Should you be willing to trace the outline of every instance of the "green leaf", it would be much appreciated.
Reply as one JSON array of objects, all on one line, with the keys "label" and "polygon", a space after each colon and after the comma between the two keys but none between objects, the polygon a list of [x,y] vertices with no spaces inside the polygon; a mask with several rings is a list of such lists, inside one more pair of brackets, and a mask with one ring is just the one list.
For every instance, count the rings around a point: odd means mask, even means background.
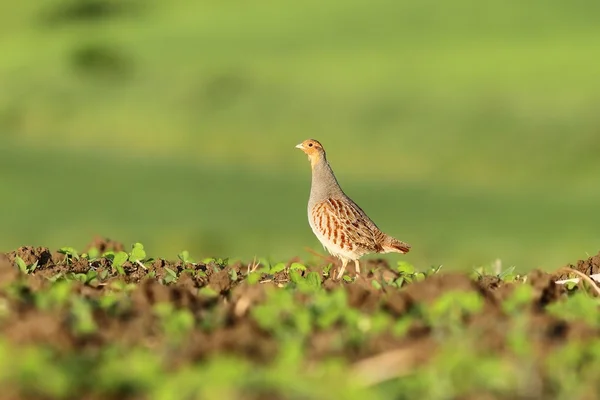
[{"label": "green leaf", "polygon": [[89,260],[93,260],[98,258],[100,255],[99,251],[97,248],[93,247],[91,248],[90,248],[87,254]]},{"label": "green leaf", "polygon": [[295,270],[306,271],[306,267],[303,265],[299,263],[292,263],[290,267],[290,270]]},{"label": "green leaf", "polygon": [[403,274],[414,274],[415,270],[414,266],[404,261],[399,261],[397,267],[397,271]]},{"label": "green leaf", "polygon": [[428,275],[432,275],[437,273],[441,270],[442,266],[443,265],[438,265],[440,266],[431,266],[429,270]]},{"label": "green leaf", "polygon": [[566,282],[566,285],[565,283],[567,290],[569,290],[570,291],[577,287],[578,283],[573,281],[568,281],[570,282]]},{"label": "green leaf", "polygon": [[18,255],[15,259],[15,261],[17,265],[21,272],[26,274],[28,273],[27,269],[27,265],[23,259],[19,256]]},{"label": "green leaf", "polygon": [[115,253],[114,251],[107,251],[102,254],[102,257],[106,258],[112,261],[114,259]]},{"label": "green leaf", "polygon": [[291,281],[297,284],[302,282],[303,280],[303,279],[299,272],[295,270],[291,270],[293,271],[290,271],[289,276]]},{"label": "green leaf", "polygon": [[256,284],[260,281],[262,274],[256,271],[254,272],[252,272],[248,275],[246,281],[247,279],[248,284],[252,284],[250,285]]},{"label": "green leaf", "polygon": [[28,269],[29,273],[30,273],[34,272],[37,268],[38,266],[38,262],[40,261],[36,260],[33,264],[28,267]]},{"label": "green leaf", "polygon": [[140,261],[145,259],[146,257],[146,253],[144,249],[144,246],[140,243],[136,243],[132,246],[132,250],[130,253],[129,260],[134,262],[139,260]]},{"label": "green leaf", "polygon": [[228,273],[231,280],[231,281],[236,282],[238,279],[238,275],[236,270],[232,269],[230,269],[229,273]]},{"label": "green leaf", "polygon": [[354,280],[348,275],[344,275],[343,278],[344,281],[348,282],[352,282]]},{"label": "green leaf", "polygon": [[286,267],[286,264],[284,263],[278,263],[271,267],[271,268],[269,272],[271,274],[275,274],[284,271]]},{"label": "green leaf", "polygon": [[177,273],[173,270],[167,267],[165,267],[165,269],[169,275],[170,275],[175,278],[177,278]]},{"label": "green leaf", "polygon": [[511,274],[515,270],[515,266],[511,266],[513,267],[508,268],[504,271],[498,274],[498,277],[503,280],[505,280],[505,277]]},{"label": "green leaf", "polygon": [[321,278],[319,274],[319,273],[312,271],[314,272],[309,272],[306,277],[307,284],[312,287],[315,288],[320,288],[322,284]]},{"label": "green leaf", "polygon": [[382,288],[381,283],[376,280],[372,280],[371,283],[374,288],[378,290],[381,290]]},{"label": "green leaf", "polygon": [[189,251],[185,250],[178,254],[178,257],[182,262],[187,263],[195,263],[195,262],[190,256]]},{"label": "green leaf", "polygon": [[122,251],[120,251],[114,255],[114,257],[112,261],[112,267],[117,270],[118,274],[124,275],[125,273],[124,269],[123,268],[123,264],[127,261],[129,256],[126,252]]},{"label": "green leaf", "polygon": [[77,260],[79,260],[79,255],[77,251],[72,247],[63,247],[59,249],[58,252],[64,254],[73,258]]},{"label": "green leaf", "polygon": [[196,274],[197,277],[206,278],[207,276],[207,275],[204,271],[200,270],[196,270],[195,274]]},{"label": "green leaf", "polygon": [[426,276],[426,274],[422,272],[418,272],[414,274],[415,280],[418,282],[425,280]]},{"label": "green leaf", "polygon": [[252,272],[250,272],[246,278],[246,282],[247,281],[249,285],[255,285],[259,282],[262,275],[260,272],[256,271]]}]

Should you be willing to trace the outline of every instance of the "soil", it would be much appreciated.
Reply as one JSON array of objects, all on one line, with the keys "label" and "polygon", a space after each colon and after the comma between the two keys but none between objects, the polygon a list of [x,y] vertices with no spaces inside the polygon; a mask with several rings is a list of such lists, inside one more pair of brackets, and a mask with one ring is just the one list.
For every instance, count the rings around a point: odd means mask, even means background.
[{"label": "soil", "polygon": [[[197,326],[169,356],[168,362],[175,366],[204,359],[219,352],[240,355],[259,363],[266,363],[273,359],[278,349],[278,341],[269,333],[262,330],[250,315],[250,310],[265,300],[267,291],[288,280],[286,271],[253,286],[242,280],[250,267],[240,263],[223,267],[210,263],[184,266],[181,261],[155,260],[144,268],[135,262],[124,264],[125,275],[121,278],[111,269],[109,260],[101,259],[90,262],[82,258],[68,263],[64,255],[42,247],[23,246],[7,254],[0,254],[0,287],[5,288],[8,283],[20,281],[23,295],[19,301],[8,295],[4,289],[0,289],[0,295],[9,301],[11,314],[0,322],[0,335],[16,345],[45,343],[59,350],[94,351],[109,343],[127,346],[142,345],[154,348],[170,341],[161,330],[153,307],[158,303],[171,303],[175,309],[187,309],[200,321],[214,321],[212,326]],[[506,283],[495,277],[487,276],[474,280],[462,273],[439,273],[419,282],[409,284],[399,290],[383,285],[383,289],[376,289],[372,282],[385,280],[396,275],[383,260],[368,260],[366,270],[374,270],[350,283],[335,281],[330,277],[322,278],[325,290],[345,289],[350,307],[365,313],[384,312],[396,319],[418,310],[421,305],[430,304],[448,292],[470,292],[480,294],[485,311],[466,317],[467,331],[478,335],[477,345],[482,351],[508,353],[506,337],[512,318],[504,312],[501,305],[519,283]],[[113,282],[121,280],[138,285],[132,288],[130,305],[121,310],[94,310],[94,320],[99,328],[94,334],[74,335],[67,311],[42,311],[26,300],[28,294],[52,284],[48,279],[58,274],[85,273],[92,269],[99,273],[109,271],[106,279],[85,284],[77,281],[74,291],[87,298],[97,298],[109,291],[114,293]],[[353,363],[387,352],[403,349],[412,354],[407,367],[416,368],[435,355],[439,339],[431,335],[431,327],[422,322],[411,324],[406,335],[397,337],[389,333],[371,335],[359,346],[335,346],[340,333],[336,329],[313,332],[307,340],[306,350],[310,362],[332,356],[340,356]],[[534,270],[528,274],[526,282],[534,289],[534,298],[522,313],[528,320],[528,332],[530,340],[541,354],[570,340],[583,340],[599,335],[596,329],[580,323],[564,321],[545,312],[544,306],[565,298],[566,288],[553,282],[566,274],[555,274]],[[600,254],[567,266],[590,275],[600,271]],[[110,240],[94,239],[85,250],[95,247],[103,251],[124,249],[123,245]],[[36,270],[30,275],[21,274],[14,265],[17,255],[28,265],[38,263]],[[176,282],[165,284],[158,282],[169,275],[168,269],[182,273]],[[308,271],[323,271],[325,264],[308,266]],[[217,295],[201,294],[198,290],[204,287],[212,289]],[[311,300],[298,293],[297,302],[306,303]],[[187,268],[203,274],[183,272]]]}]

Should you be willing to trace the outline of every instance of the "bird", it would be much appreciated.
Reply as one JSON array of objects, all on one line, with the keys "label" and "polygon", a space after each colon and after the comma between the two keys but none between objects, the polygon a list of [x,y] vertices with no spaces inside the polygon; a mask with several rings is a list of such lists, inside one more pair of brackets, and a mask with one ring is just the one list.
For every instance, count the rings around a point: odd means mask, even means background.
[{"label": "bird", "polygon": [[327,159],[325,150],[321,143],[314,139],[308,139],[295,146],[306,154],[310,162],[312,173],[310,192],[307,211],[309,224],[314,234],[326,250],[335,257],[341,260],[342,265],[336,277],[337,280],[341,279],[348,263],[354,261],[356,274],[360,276],[360,264],[359,259],[366,254],[387,253],[408,253],[411,248],[409,244],[399,240],[381,231],[378,227],[367,215],[342,189]]}]

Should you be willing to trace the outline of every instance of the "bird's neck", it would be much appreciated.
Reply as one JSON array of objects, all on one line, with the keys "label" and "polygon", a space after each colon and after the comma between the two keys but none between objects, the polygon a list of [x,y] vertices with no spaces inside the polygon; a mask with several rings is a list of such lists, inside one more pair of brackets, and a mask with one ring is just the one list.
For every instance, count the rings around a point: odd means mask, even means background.
[{"label": "bird's neck", "polygon": [[327,199],[332,196],[343,195],[343,191],[342,191],[330,165],[324,156],[322,156],[312,164],[312,174],[311,191],[310,195],[311,203],[315,204],[319,202]]}]

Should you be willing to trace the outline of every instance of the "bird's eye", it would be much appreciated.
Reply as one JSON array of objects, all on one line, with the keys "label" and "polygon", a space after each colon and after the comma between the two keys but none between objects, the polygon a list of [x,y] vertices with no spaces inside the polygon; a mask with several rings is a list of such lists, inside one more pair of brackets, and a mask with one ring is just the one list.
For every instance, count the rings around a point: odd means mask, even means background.
[{"label": "bird's eye", "polygon": [[313,147],[313,143],[309,143],[308,145],[309,147]]}]

